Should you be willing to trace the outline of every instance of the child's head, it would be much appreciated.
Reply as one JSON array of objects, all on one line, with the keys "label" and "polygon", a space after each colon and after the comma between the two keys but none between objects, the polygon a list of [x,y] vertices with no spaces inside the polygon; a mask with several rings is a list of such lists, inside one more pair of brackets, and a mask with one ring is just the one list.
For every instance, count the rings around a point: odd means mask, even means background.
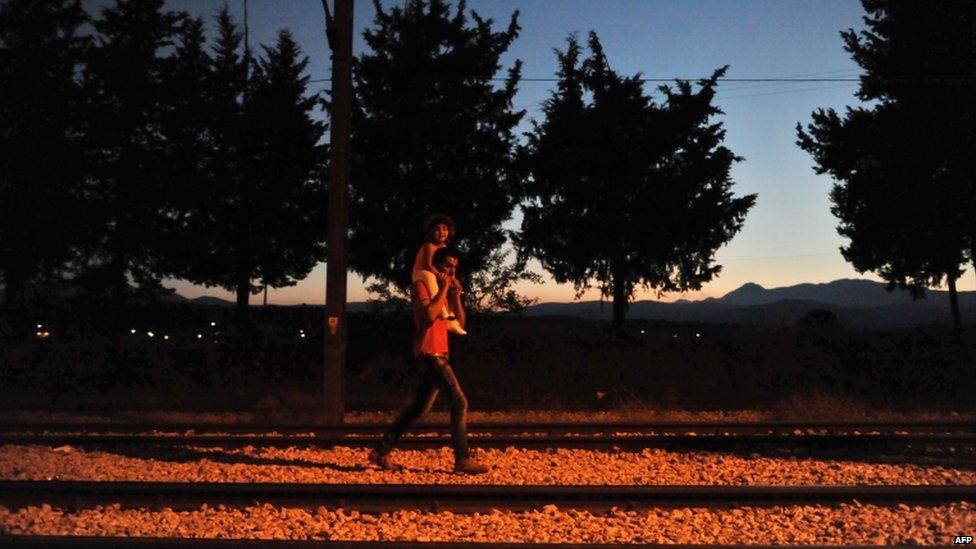
[{"label": "child's head", "polygon": [[437,213],[427,216],[424,222],[424,236],[427,241],[439,244],[443,244],[447,242],[454,236],[455,230],[455,225],[452,219],[444,214]]}]

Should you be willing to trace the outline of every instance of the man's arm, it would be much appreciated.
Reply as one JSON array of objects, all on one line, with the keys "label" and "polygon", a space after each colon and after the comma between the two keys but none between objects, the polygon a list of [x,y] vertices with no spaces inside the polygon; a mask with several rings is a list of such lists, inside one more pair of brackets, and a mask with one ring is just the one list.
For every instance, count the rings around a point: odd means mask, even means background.
[{"label": "man's arm", "polygon": [[442,281],[439,276],[439,286],[438,291],[432,298],[426,285],[423,281],[416,281],[413,288],[423,312],[423,317],[428,325],[432,324],[446,305],[448,297],[448,290],[451,285],[450,282]]},{"label": "man's arm", "polygon": [[451,290],[448,293],[449,297],[448,298],[451,304],[450,308],[463,330],[466,329],[466,313],[461,298],[462,290],[460,285],[456,279],[452,279],[452,283],[450,285]]}]

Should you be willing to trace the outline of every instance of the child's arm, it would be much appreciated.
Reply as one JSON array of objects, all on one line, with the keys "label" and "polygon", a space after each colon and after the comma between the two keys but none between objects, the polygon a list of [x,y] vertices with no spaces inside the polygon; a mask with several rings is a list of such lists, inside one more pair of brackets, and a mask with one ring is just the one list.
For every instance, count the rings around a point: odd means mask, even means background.
[{"label": "child's arm", "polygon": [[434,252],[439,248],[434,243],[426,242],[421,247],[419,254],[421,269],[437,273],[437,270],[432,264]]}]

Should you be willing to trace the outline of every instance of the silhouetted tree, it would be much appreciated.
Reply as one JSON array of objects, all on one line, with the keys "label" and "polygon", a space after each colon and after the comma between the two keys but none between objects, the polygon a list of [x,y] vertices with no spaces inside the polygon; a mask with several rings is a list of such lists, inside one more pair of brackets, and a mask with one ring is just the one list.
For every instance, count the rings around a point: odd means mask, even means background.
[{"label": "silhouetted tree", "polygon": [[186,19],[178,34],[174,55],[169,60],[168,75],[163,81],[167,109],[161,120],[161,126],[166,145],[165,184],[160,202],[162,210],[161,228],[155,243],[167,275],[181,277],[188,269],[211,260],[206,252],[208,241],[206,218],[207,201],[213,185],[213,164],[214,135],[212,123],[213,103],[210,86],[212,60],[207,52],[203,21],[199,19]]},{"label": "silhouetted tree", "polygon": [[375,0],[376,27],[363,33],[370,52],[360,55],[354,68],[354,105],[352,122],[350,216],[350,266],[359,274],[379,280],[374,290],[390,284],[401,290],[409,284],[409,268],[422,239],[420,228],[425,215],[439,210],[448,213],[460,224],[457,245],[465,255],[461,267],[465,276],[484,267],[489,257],[507,240],[501,224],[509,218],[519,198],[513,130],[525,111],[513,111],[512,102],[520,76],[521,62],[516,60],[504,85],[497,90],[491,81],[500,69],[499,59],[519,33],[516,11],[504,32],[493,32],[492,21],[470,11],[470,25],[464,0],[460,1],[453,16],[444,0],[413,0],[388,12]]},{"label": "silhouetted tree", "polygon": [[863,100],[877,103],[870,107],[848,108],[843,119],[832,109],[815,111],[806,131],[797,123],[798,145],[814,156],[816,173],[829,173],[837,182],[831,191],[832,211],[840,221],[838,232],[851,240],[840,252],[859,272],[874,271],[889,283],[889,290],[897,286],[910,289],[915,298],[923,297],[925,288],[947,282],[954,324],[960,326],[956,282],[968,257],[973,262],[976,203],[976,173],[972,82],[976,75],[976,4],[968,2],[911,3],[886,0],[863,0],[867,29],[860,34],[850,30],[841,33],[851,57],[865,70],[857,96]]},{"label": "silhouetted tree", "polygon": [[590,58],[580,63],[581,47],[571,35],[566,52],[557,52],[559,85],[544,105],[545,120],[534,125],[524,152],[527,174],[524,218],[516,242],[522,254],[535,256],[557,282],[572,282],[579,298],[595,279],[603,296],[613,298],[613,327],[621,331],[626,307],[637,285],[663,292],[698,289],[722,269],[713,263],[713,254],[739,230],[757,195],[733,198],[729,173],[733,161],[742,160],[721,144],[725,133],[720,123],[710,123],[710,118],[723,113],[712,104],[716,80],[726,71],[719,68],[710,79],[699,81],[697,93],[687,81],[677,81],[675,90],[662,85],[665,102],[660,105],[644,94],[639,74],[627,79],[609,69],[599,38],[592,31],[589,38]]},{"label": "silhouetted tree", "polygon": [[[187,112],[190,118],[205,125],[201,133],[210,139],[205,146],[205,180],[198,186],[184,188],[184,229],[188,236],[183,243],[183,249],[173,257],[175,277],[210,286],[220,285],[227,258],[226,248],[228,240],[217,224],[227,222],[227,208],[232,208],[233,197],[237,193],[246,192],[245,178],[247,174],[245,142],[244,101],[249,83],[247,71],[248,64],[241,53],[242,37],[225,4],[216,14],[217,36],[209,56],[209,68],[206,73],[204,91],[199,97],[205,104],[207,111],[200,119],[195,112]],[[195,109],[197,101],[187,96],[187,104]],[[224,286],[235,289],[230,282]]]},{"label": "silhouetted tree", "polygon": [[90,106],[86,113],[89,123],[86,146],[93,166],[88,197],[91,211],[99,220],[98,229],[86,237],[86,247],[81,261],[79,283],[91,294],[109,298],[116,307],[126,299],[131,283],[140,290],[151,293],[161,290],[160,280],[163,272],[157,245],[164,232],[162,197],[167,191],[169,154],[162,130],[162,119],[169,110],[165,82],[172,62],[163,55],[173,46],[180,21],[185,19],[185,14],[163,11],[163,0],[119,0],[114,6],[104,8],[95,23],[96,43],[84,76]]},{"label": "silhouetted tree", "polygon": [[251,75],[247,76],[247,60],[239,54],[240,35],[225,9],[218,14],[218,35],[208,86],[211,115],[207,119],[212,140],[207,173],[210,182],[191,212],[196,219],[188,225],[199,237],[179,275],[197,284],[222,287],[237,293],[238,319],[244,321],[250,295],[260,288],[254,281],[273,287],[293,285],[325,257],[326,209],[325,177],[326,149],[320,143],[326,125],[311,118],[320,100],[317,94],[307,93],[308,76],[304,74],[308,61],[287,31],[280,31],[275,47],[264,47],[264,57],[258,60]]},{"label": "silhouetted tree", "polygon": [[82,222],[81,188],[86,172],[79,134],[82,130],[82,97],[76,75],[83,63],[89,40],[78,35],[79,27],[88,19],[76,0],[40,2],[28,0],[11,0],[0,4],[0,272],[3,276],[6,305],[20,305],[31,282],[60,273],[78,239]]},{"label": "silhouetted tree", "polygon": [[[251,291],[256,291],[265,286],[277,288],[293,285],[308,274],[317,263],[326,259],[325,241],[327,234],[326,147],[319,144],[326,130],[326,125],[311,118],[311,113],[322,104],[318,94],[307,95],[308,76],[304,75],[308,62],[288,31],[280,31],[274,48],[264,47],[265,57],[259,60],[259,69],[252,96],[247,106],[249,130],[246,134],[255,139],[251,144],[253,166],[250,171],[257,191],[252,229],[260,246],[255,247],[254,273],[246,285],[242,275],[237,285],[238,304]],[[262,286],[251,286],[251,279],[259,279]]]}]

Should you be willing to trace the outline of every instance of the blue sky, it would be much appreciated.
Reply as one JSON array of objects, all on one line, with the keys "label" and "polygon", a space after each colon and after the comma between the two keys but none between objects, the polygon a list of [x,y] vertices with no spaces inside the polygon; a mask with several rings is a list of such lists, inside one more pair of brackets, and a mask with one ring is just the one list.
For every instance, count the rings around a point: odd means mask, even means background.
[{"label": "blue sky", "polygon": [[[694,79],[710,75],[716,68],[729,64],[728,78],[856,78],[860,70],[844,50],[839,30],[862,29],[863,10],[857,0],[471,0],[467,6],[504,29],[515,9],[520,11],[521,35],[502,59],[505,69],[521,58],[524,77],[552,78],[557,67],[553,48],[564,48],[567,35],[576,32],[583,41],[590,30],[597,31],[613,69],[624,76],[640,72],[645,78]],[[828,177],[814,175],[811,158],[795,145],[795,123],[807,124],[813,109],[831,107],[840,110],[857,104],[854,82],[806,82],[802,83],[721,83],[716,102],[726,115],[720,117],[727,131],[726,146],[746,160],[733,167],[734,193],[740,195],[758,192],[758,198],[741,231],[715,256],[724,271],[699,292],[663,296],[664,301],[718,297],[750,281],[769,288],[808,282],[827,282],[840,278],[877,278],[870,274],[860,275],[842,259],[838,249],[845,242],[835,233],[836,220],[829,212],[828,193],[832,183]],[[311,78],[329,78],[330,64],[320,0],[248,0],[251,45],[273,43],[277,29],[289,28],[310,59],[309,71]],[[269,303],[324,303],[325,270],[322,264],[295,287],[269,291]],[[554,82],[523,82],[515,99],[515,107],[528,109],[526,120],[539,116],[539,104],[548,97]],[[546,277],[546,284],[522,286],[521,291],[544,301],[570,301],[575,293],[570,285],[558,285]],[[374,11],[372,1],[356,0],[354,54],[364,52],[362,30],[372,25]],[[205,0],[168,0],[167,7],[209,17],[225,2]],[[200,288],[178,281],[169,281],[183,296],[232,295],[215,288]],[[349,277],[349,301],[367,298],[358,276]],[[976,277],[969,270],[960,281],[959,290],[976,290]],[[243,21],[243,0],[226,1],[238,21]],[[639,292],[637,299],[656,298],[651,292]],[[404,0],[386,0],[384,6],[402,5]],[[519,221],[518,213],[506,226],[515,229]],[[107,2],[84,2],[87,9]],[[598,298],[596,291],[585,294],[584,299]],[[655,91],[658,84],[648,83],[647,92]]]}]

